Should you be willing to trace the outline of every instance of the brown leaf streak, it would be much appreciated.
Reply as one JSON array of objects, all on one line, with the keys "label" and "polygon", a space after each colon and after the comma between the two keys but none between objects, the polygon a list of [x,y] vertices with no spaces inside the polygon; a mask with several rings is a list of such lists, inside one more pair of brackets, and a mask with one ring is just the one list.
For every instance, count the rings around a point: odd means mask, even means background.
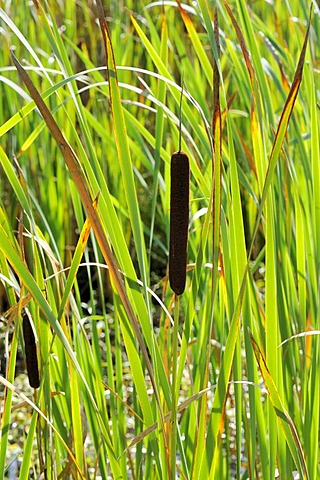
[{"label": "brown leaf streak", "polygon": [[[264,370],[264,368],[269,375],[270,375],[270,373],[266,364],[264,357],[251,332],[250,333],[251,342],[253,347],[253,348],[258,364],[260,368],[261,373],[264,380],[265,381]],[[269,391],[267,383],[265,382],[265,386],[268,392],[269,397],[270,395],[270,391]],[[263,363],[263,369],[261,362]]]},{"label": "brown leaf streak", "polygon": [[[216,128],[221,129],[221,114],[220,107],[219,86],[220,80],[219,75],[219,71],[218,66],[216,60],[214,60],[213,71],[213,82],[214,86],[213,91],[214,117],[213,115],[213,134],[216,139]],[[214,27],[216,46],[217,46],[218,58],[220,55],[219,29],[218,18],[218,12],[216,6],[214,14]],[[220,136],[219,149],[221,152],[221,134]]]},{"label": "brown leaf streak", "polygon": [[116,260],[106,239],[105,234],[92,202],[86,183],[85,178],[77,158],[64,136],[38,91],[33,84],[29,76],[12,53],[12,59],[22,79],[29,91],[31,96],[39,109],[49,129],[56,141],[61,151],[77,189],[84,207],[92,225],[103,256],[109,268],[110,273],[128,316],[129,320],[142,352],[148,372],[151,378],[156,395],[157,395],[156,384],[155,386],[152,367],[144,341],[137,321],[125,289],[124,283],[119,273]]},{"label": "brown leaf streak", "polygon": [[40,6],[38,0],[33,0],[33,3],[35,8],[38,13],[39,13],[40,10]]},{"label": "brown leaf streak", "polygon": [[298,92],[302,78],[303,69],[305,58],[308,40],[310,27],[310,23],[312,10],[312,6],[311,4],[309,22],[302,49],[300,55],[297,67],[295,74],[290,91],[288,96],[280,119],[276,136],[277,136],[281,125],[287,115],[286,127],[288,125],[293,108]]},{"label": "brown leaf streak", "polygon": [[[82,245],[81,244],[81,249],[82,253],[83,253],[88,240],[91,229],[91,223],[89,218],[87,218],[84,224],[83,228],[81,232],[79,241]],[[100,194],[100,192],[99,192],[96,197],[93,203],[93,207],[96,211],[98,203],[98,198]]]},{"label": "brown leaf streak", "polygon": [[[115,57],[114,56],[114,52],[112,48],[110,48],[111,42],[111,37],[109,29],[107,24],[105,20],[105,14],[103,6],[100,0],[97,0],[97,4],[99,21],[103,39],[104,46],[106,57],[107,71],[109,83],[110,102],[112,106],[112,90],[110,87],[110,77],[113,77],[116,81],[118,83],[117,77]],[[110,59],[110,54],[111,56],[111,62]],[[112,66],[112,68],[109,67]]]},{"label": "brown leaf streak", "polygon": [[[135,437],[133,438],[131,442],[122,453],[119,458],[121,458],[124,453],[131,449],[158,428],[158,422],[156,422],[148,427]],[[190,405],[194,402],[198,400],[209,392],[213,387],[208,387],[193,395],[187,399],[178,406],[178,412],[181,413]],[[171,420],[171,411],[164,416],[164,424]]]},{"label": "brown leaf streak", "polygon": [[230,7],[225,1],[224,3],[225,7],[229,15],[236,32],[241,49],[242,50],[245,61],[249,74],[252,83],[253,82],[255,81],[255,73],[246,44],[244,37]]},{"label": "brown leaf streak", "polygon": [[[268,165],[265,182],[262,198],[266,197],[268,184],[267,183],[269,177],[274,170],[276,165],[271,163],[276,145],[277,145],[277,139],[279,136],[281,130],[284,126],[286,131],[287,129],[295,102],[299,89],[302,78],[303,69],[306,52],[307,45],[309,34],[311,17],[312,9],[312,4],[310,8],[310,13],[308,26],[303,45],[300,55],[296,71],[292,85],[283,110],[281,116],[278,126],[270,157],[270,161]],[[283,139],[281,144],[282,146]]]}]

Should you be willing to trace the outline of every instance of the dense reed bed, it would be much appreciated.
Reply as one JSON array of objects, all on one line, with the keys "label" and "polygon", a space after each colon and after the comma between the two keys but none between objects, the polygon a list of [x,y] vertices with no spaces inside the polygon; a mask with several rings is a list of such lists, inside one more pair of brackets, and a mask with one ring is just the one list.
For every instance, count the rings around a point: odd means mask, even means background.
[{"label": "dense reed bed", "polygon": [[320,19],[319,5],[297,0],[265,2],[163,1],[37,1],[31,2],[0,2],[0,357],[0,478],[95,479],[270,479],[320,479],[319,447],[320,359],[319,273],[320,269],[319,57]]}]

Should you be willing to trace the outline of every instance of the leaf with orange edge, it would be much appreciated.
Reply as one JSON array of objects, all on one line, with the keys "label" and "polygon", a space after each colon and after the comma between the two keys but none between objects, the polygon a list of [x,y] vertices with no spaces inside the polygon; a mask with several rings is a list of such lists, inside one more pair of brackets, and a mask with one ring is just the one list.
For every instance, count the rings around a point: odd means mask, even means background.
[{"label": "leaf with orange edge", "polygon": [[260,34],[264,40],[267,47],[273,56],[275,60],[278,65],[280,71],[282,83],[283,89],[284,87],[285,92],[288,92],[290,90],[290,86],[288,80],[284,71],[284,68],[278,53],[268,37],[262,32],[260,32]]},{"label": "leaf with orange edge", "polygon": [[[58,320],[60,320],[62,316],[67,303],[68,298],[70,294],[82,257],[87,244],[91,229],[91,221],[87,218],[84,224],[73,256],[71,265],[66,284],[64,288],[63,296],[60,304],[58,316]],[[96,210],[98,202],[98,195],[93,203],[94,210]]]},{"label": "leaf with orange edge", "polygon": [[[221,418],[222,418],[227,394],[227,384],[230,378],[232,365],[236,343],[241,322],[240,316],[246,285],[252,251],[259,228],[260,222],[274,171],[276,167],[292,111],[297,95],[301,81],[304,61],[305,57],[310,26],[312,8],[311,6],[308,27],[293,83],[288,98],[284,107],[276,135],[267,171],[258,212],[255,226],[248,255],[248,261],[243,276],[238,296],[229,329],[229,333],[226,344],[219,375],[217,387],[214,398],[213,403],[210,424],[207,437],[206,448],[214,450],[217,444],[219,433]],[[204,478],[203,474],[207,474],[207,465],[205,459],[203,459],[199,478]]]},{"label": "leaf with orange edge", "polygon": [[189,14],[184,8],[184,7],[179,0],[177,1],[181,16],[183,20],[194,48],[195,52],[198,57],[207,80],[212,87],[212,67],[206,52],[200,40],[199,35],[196,30],[194,24],[190,18]]},{"label": "leaf with orange edge", "polygon": [[292,85],[283,110],[278,126],[272,150],[269,163],[264,186],[261,199],[261,204],[263,205],[268,192],[269,187],[271,183],[274,170],[275,170],[282,146],[287,130],[289,122],[299,89],[301,82],[309,34],[312,10],[312,6],[311,4],[308,26],[300,56]]},{"label": "leaf with orange edge", "polygon": [[255,71],[251,61],[250,56],[244,37],[236,19],[229,5],[225,2],[224,1],[224,5],[229,15],[235,30],[243,55],[247,68],[252,84],[256,79]]},{"label": "leaf with orange edge", "polygon": [[301,478],[309,480],[309,476],[307,466],[305,461],[303,449],[295,426],[287,410],[285,409],[279,394],[273,379],[268,368],[264,355],[250,332],[251,341],[253,348],[259,367],[262,376],[272,405],[275,411],[278,421],[281,426],[287,443],[293,459],[301,477]]},{"label": "leaf with orange edge", "polygon": [[225,1],[224,3],[225,7],[229,15],[233,25],[241,48],[246,65],[249,75],[253,93],[255,104],[257,108],[259,117],[261,117],[262,113],[262,109],[260,92],[256,75],[250,56],[245,40],[237,21],[229,5]]}]

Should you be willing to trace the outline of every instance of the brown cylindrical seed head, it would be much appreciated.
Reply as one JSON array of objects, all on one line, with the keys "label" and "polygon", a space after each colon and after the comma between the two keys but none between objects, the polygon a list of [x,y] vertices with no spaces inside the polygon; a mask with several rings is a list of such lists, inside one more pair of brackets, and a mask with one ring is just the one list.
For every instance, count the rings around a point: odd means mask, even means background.
[{"label": "brown cylindrical seed head", "polygon": [[30,386],[33,388],[39,388],[40,383],[38,365],[36,346],[34,334],[27,314],[25,313],[23,316],[23,334],[25,346],[25,351],[27,371]]},{"label": "brown cylindrical seed head", "polygon": [[186,277],[187,256],[188,234],[189,212],[189,181],[190,173],[188,156],[184,151],[174,152],[171,158],[171,184],[170,207],[170,239],[169,262],[169,279],[171,288],[177,295],[181,295],[185,289]]}]

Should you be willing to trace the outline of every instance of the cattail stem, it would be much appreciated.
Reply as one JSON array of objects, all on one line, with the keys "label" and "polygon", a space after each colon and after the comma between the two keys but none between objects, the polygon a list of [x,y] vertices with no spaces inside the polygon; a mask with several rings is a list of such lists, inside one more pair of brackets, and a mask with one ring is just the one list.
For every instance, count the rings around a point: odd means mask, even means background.
[{"label": "cattail stem", "polygon": [[177,381],[178,359],[178,336],[179,314],[179,296],[175,294],[174,309],[174,323],[172,337],[172,371],[171,394],[172,399],[171,414],[171,476],[172,480],[176,480],[176,454],[177,432],[177,412],[178,402]]},{"label": "cattail stem", "polygon": [[182,134],[182,108],[183,90],[183,76],[182,74],[181,83],[181,92],[179,108],[179,150],[177,151],[181,152]]},{"label": "cattail stem", "polygon": [[23,334],[25,347],[25,351],[27,371],[30,386],[33,388],[39,388],[40,384],[38,364],[36,346],[34,333],[28,316],[25,312],[23,318]]},{"label": "cattail stem", "polygon": [[169,263],[169,279],[171,288],[177,295],[181,295],[185,288],[186,278],[187,256],[188,227],[189,219],[189,181],[190,171],[188,155],[182,151],[178,151],[173,154],[171,158],[171,184],[170,207],[170,240]]}]

